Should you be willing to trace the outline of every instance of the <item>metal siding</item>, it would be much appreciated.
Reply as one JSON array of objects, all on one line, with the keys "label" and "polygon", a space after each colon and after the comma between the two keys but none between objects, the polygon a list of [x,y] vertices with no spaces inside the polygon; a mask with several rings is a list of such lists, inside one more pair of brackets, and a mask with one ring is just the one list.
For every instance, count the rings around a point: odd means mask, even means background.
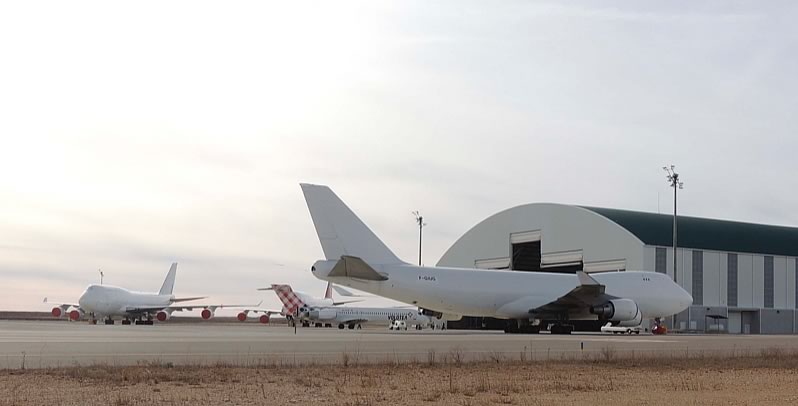
[{"label": "metal siding", "polygon": [[717,266],[718,278],[718,299],[720,305],[727,306],[728,293],[727,292],[728,285],[727,278],[728,280],[727,267],[727,257],[726,253],[712,253],[717,256],[718,262]]},{"label": "metal siding", "polygon": [[659,273],[667,273],[667,249],[660,247],[656,247],[655,252],[655,271]]},{"label": "metal siding", "polygon": [[786,285],[787,291],[787,308],[795,308],[798,303],[798,300],[796,300],[796,296],[798,296],[798,278],[795,271],[798,271],[798,261],[794,258],[787,258],[787,281]]},{"label": "metal siding", "polygon": [[693,304],[698,305],[704,305],[704,260],[702,251],[694,250],[692,253],[692,262],[691,266],[692,272],[691,279],[692,277],[692,288]]},{"label": "metal siding", "polygon": [[753,283],[752,287],[753,307],[764,308],[764,256],[754,255],[753,258]]},{"label": "metal siding", "polygon": [[764,256],[763,279],[763,302],[765,308],[774,308],[774,258],[771,256]]},{"label": "metal siding", "polygon": [[761,329],[760,334],[792,334],[794,327],[794,310],[788,310],[764,309],[760,311]]},{"label": "metal siding", "polygon": [[679,284],[688,292],[692,292],[692,281],[691,277],[692,273],[691,268],[691,255],[687,254],[687,250],[679,248],[677,251],[677,272],[679,280]]},{"label": "metal siding", "polygon": [[739,283],[738,274],[738,255],[730,252],[727,256],[727,306],[734,307],[738,306],[739,291],[738,290]]},{"label": "metal siding", "polygon": [[754,279],[753,274],[753,256],[749,255],[738,255],[738,307],[754,307],[753,292]]},{"label": "metal siding", "polygon": [[785,257],[774,257],[774,307],[780,309],[789,308],[787,301],[787,294],[788,290],[787,279],[787,262]]},{"label": "metal siding", "polygon": [[720,254],[716,252],[703,252],[703,304],[706,306],[717,306],[722,304],[721,302],[720,289],[721,289],[719,264],[720,262]]}]

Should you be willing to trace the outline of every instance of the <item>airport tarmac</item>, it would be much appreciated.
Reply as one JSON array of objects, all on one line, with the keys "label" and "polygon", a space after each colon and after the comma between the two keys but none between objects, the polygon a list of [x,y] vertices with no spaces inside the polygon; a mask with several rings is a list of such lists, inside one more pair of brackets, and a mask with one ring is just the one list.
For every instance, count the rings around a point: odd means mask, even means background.
[{"label": "airport tarmac", "polygon": [[433,352],[439,362],[447,357],[458,356],[465,360],[484,360],[498,356],[517,359],[523,355],[526,359],[551,360],[600,353],[610,348],[618,357],[654,354],[664,356],[696,356],[716,354],[751,353],[773,348],[798,351],[798,336],[751,335],[743,336],[719,335],[628,335],[576,334],[568,336],[544,334],[534,335],[508,334],[490,331],[412,331],[392,332],[380,327],[352,331],[324,328],[299,328],[296,335],[293,328],[282,326],[265,326],[253,323],[239,324],[157,324],[153,326],[92,325],[85,323],[30,321],[0,321],[0,368],[35,368],[98,364],[133,365],[148,362],[209,365],[220,363],[236,365],[277,364],[340,363],[345,357],[350,362],[413,361],[426,362]]}]

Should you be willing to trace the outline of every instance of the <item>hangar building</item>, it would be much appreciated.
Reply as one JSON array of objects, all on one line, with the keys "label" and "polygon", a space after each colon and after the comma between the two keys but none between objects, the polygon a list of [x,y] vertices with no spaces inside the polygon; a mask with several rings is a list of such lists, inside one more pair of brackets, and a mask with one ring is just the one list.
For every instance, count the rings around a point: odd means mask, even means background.
[{"label": "hangar building", "polygon": [[[765,225],[680,216],[678,222],[677,275],[673,276],[672,216],[623,210],[544,203],[536,203],[519,206],[497,213],[474,226],[449,248],[437,265],[489,269],[511,269],[519,271],[574,272],[582,269],[588,272],[639,270],[666,273],[693,295],[694,303],[689,309],[664,322],[671,329],[686,331],[715,331],[741,334],[789,334],[798,333],[798,228]],[[473,328],[483,328],[491,324],[489,320],[466,318],[462,323]]]}]

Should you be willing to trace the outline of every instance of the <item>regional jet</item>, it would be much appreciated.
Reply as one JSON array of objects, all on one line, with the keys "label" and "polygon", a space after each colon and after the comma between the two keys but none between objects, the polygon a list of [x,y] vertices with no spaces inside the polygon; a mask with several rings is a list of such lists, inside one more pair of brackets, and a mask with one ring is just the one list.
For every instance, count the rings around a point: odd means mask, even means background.
[{"label": "regional jet", "polygon": [[640,271],[613,272],[588,274],[580,271],[574,274],[418,266],[401,261],[343,202],[330,188],[320,185],[300,184],[326,259],[314,262],[311,271],[317,278],[421,307],[424,313],[444,320],[456,320],[465,315],[507,319],[505,331],[509,333],[537,333],[544,329],[556,334],[570,334],[574,327],[568,320],[598,320],[620,326],[639,326],[643,319],[659,319],[686,310],[692,303],[692,296],[664,274]]},{"label": "regional jet", "polygon": [[130,325],[134,320],[136,324],[153,325],[153,318],[162,322],[168,320],[174,312],[202,309],[201,316],[205,321],[214,317],[216,309],[226,307],[238,307],[242,305],[180,305],[179,303],[202,299],[206,297],[194,297],[176,298],[173,294],[177,268],[176,261],[171,266],[163,283],[158,293],[147,293],[131,291],[127,289],[114,286],[93,284],[88,286],[79,299],[77,304],[70,303],[60,304],[52,309],[51,313],[55,318],[67,317],[72,321],[87,319],[96,325],[98,319],[104,319],[105,324],[114,324],[114,317],[122,318],[122,325]]},{"label": "regional jet", "polygon": [[[255,314],[262,313],[258,320],[264,324],[268,324],[270,320],[271,315],[278,314],[283,316],[288,320],[289,325],[293,325],[294,318],[299,308],[298,304],[301,303],[305,306],[315,308],[337,306],[348,303],[358,302],[362,299],[339,301],[335,301],[332,296],[332,291],[336,289],[342,296],[353,297],[358,296],[340,287],[336,286],[328,282],[325,292],[324,298],[318,298],[302,292],[293,291],[290,285],[273,284],[269,287],[265,288],[259,288],[258,291],[273,290],[284,305],[280,311],[275,310],[256,308],[251,308],[245,309],[238,313],[237,319],[242,322],[246,321],[250,313]],[[307,323],[303,323],[303,327],[307,327]]]},{"label": "regional jet", "polygon": [[[347,302],[335,302],[332,297],[331,284],[328,283],[325,299],[316,299],[300,292],[293,291],[290,285],[273,285],[266,290],[274,290],[283,305],[283,314],[290,318],[292,314],[300,324],[305,327],[312,325],[316,327],[331,327],[336,324],[338,328],[360,329],[364,323],[376,323],[388,325],[397,320],[401,320],[415,326],[419,330],[431,324],[431,318],[422,314],[416,309],[396,307],[388,308],[358,307],[336,307]],[[348,291],[336,289],[348,293]]]}]

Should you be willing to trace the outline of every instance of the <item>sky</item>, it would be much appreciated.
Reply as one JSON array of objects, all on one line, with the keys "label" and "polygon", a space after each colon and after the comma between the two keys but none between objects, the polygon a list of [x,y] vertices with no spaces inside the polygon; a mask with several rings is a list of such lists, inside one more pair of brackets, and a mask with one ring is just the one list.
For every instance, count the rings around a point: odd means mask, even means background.
[{"label": "sky", "polygon": [[309,266],[323,255],[298,184],[304,182],[330,185],[399,256],[409,262],[417,261],[418,230],[411,212],[418,209],[426,218],[423,262],[433,265],[466,230],[498,211],[530,202],[555,202],[658,212],[672,211],[672,195],[661,166],[674,163],[686,186],[679,198],[680,214],[798,226],[798,183],[795,179],[798,145],[798,3],[787,1],[683,1],[531,2],[525,1],[287,2],[34,2],[0,3],[0,310],[49,310],[42,300],[74,302],[87,284],[99,282],[98,268],[104,270],[105,283],[156,292],[173,260],[178,262],[177,295],[209,295],[214,303],[258,303],[277,308],[279,301],[254,289],[274,283],[291,283],[296,289],[320,295],[326,284],[310,275]]}]

